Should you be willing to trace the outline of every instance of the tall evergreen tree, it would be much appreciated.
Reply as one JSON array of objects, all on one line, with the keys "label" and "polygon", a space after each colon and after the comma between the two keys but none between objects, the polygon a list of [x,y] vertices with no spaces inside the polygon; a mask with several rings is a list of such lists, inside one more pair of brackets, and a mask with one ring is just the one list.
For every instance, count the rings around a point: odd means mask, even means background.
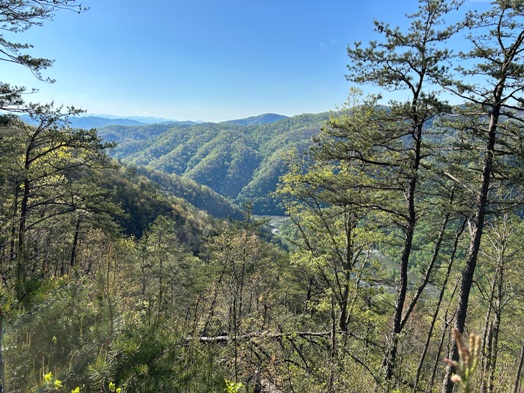
[{"label": "tall evergreen tree", "polygon": [[[371,142],[382,149],[384,158],[371,159],[360,153],[358,147],[354,148],[354,158],[374,167],[372,176],[383,172],[384,183],[396,186],[396,205],[392,210],[392,217],[401,231],[403,239],[400,254],[399,267],[400,271],[388,354],[385,361],[385,378],[391,381],[394,375],[400,335],[412,309],[406,306],[408,291],[408,273],[417,223],[424,210],[420,194],[421,182],[424,177],[424,160],[431,155],[426,134],[430,122],[437,116],[448,110],[447,105],[439,98],[435,84],[438,75],[446,70],[451,53],[445,46],[445,42],[457,31],[454,27],[445,25],[444,20],[458,5],[456,1],[437,0],[420,0],[418,12],[408,16],[411,22],[406,32],[375,20],[375,28],[384,38],[379,42],[373,41],[364,49],[358,43],[348,49],[350,61],[348,80],[357,83],[374,84],[387,91],[402,91],[408,98],[404,101],[390,101],[387,110],[380,111],[381,117],[376,123],[384,126]],[[334,128],[343,128],[342,124],[333,123]]]},{"label": "tall evergreen tree", "polygon": [[[514,200],[514,196],[500,191],[502,187],[520,182],[520,175],[511,168],[519,167],[522,156],[522,118],[524,63],[524,1],[494,0],[489,11],[481,13],[475,11],[468,13],[463,25],[468,32],[467,39],[470,44],[470,50],[461,52],[458,59],[464,62],[456,67],[453,75],[442,79],[441,84],[468,103],[458,114],[460,120],[453,125],[457,132],[458,142],[455,146],[464,150],[475,151],[478,155],[477,160],[470,162],[469,176],[465,178],[450,175],[462,185],[467,184],[473,195],[474,200],[470,223],[470,243],[466,264],[463,270],[455,326],[461,333],[465,326],[470,295],[487,215],[520,203]],[[448,393],[453,389],[449,379],[452,369],[448,367],[442,390]],[[458,359],[458,348],[454,341],[449,358]],[[472,177],[472,173],[479,176]]]}]

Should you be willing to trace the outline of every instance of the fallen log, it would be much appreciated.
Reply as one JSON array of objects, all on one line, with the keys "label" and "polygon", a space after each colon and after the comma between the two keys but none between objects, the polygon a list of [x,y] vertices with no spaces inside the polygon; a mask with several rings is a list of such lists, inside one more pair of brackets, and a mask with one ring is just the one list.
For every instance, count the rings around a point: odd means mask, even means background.
[{"label": "fallen log", "polygon": [[242,341],[249,340],[253,338],[261,337],[266,338],[285,338],[304,337],[327,337],[331,336],[332,332],[328,331],[329,332],[294,332],[288,333],[278,332],[257,332],[247,333],[239,335],[222,335],[218,336],[202,337],[189,337],[185,338],[189,341],[195,340],[204,343],[226,343],[230,341]]}]

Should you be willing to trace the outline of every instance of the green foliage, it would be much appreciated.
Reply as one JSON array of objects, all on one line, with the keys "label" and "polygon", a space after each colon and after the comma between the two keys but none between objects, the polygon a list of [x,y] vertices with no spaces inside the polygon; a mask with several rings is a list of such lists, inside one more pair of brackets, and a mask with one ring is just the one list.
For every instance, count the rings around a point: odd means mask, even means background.
[{"label": "green foliage", "polygon": [[244,384],[237,382],[232,381],[225,379],[226,387],[225,392],[230,393],[239,393],[241,390]]},{"label": "green foliage", "polygon": [[149,169],[145,167],[131,168],[130,171],[136,170],[138,174],[143,175],[161,187],[167,195],[171,195],[184,200],[188,202],[196,208],[204,211],[217,218],[225,218],[242,219],[241,211],[229,200],[214,191],[210,188],[200,184],[187,177],[182,177],[175,174],[170,174]]},{"label": "green foliage", "polygon": [[105,308],[99,306],[96,301],[86,303],[85,299],[97,294],[94,285],[87,280],[76,280],[69,278],[51,279],[45,283],[33,294],[31,307],[27,310],[14,310],[8,314],[4,356],[6,367],[6,388],[10,390],[30,391],[32,387],[40,386],[42,375],[52,372],[55,377],[68,387],[85,383],[86,374],[89,362],[95,359],[98,349],[94,342],[103,342],[107,325],[103,326],[107,316]]},{"label": "green foliage", "polygon": [[164,322],[151,323],[146,319],[143,323],[135,324],[127,330],[123,331],[113,343],[105,361],[101,360],[91,368],[91,376],[94,388],[106,386],[107,381],[114,381],[115,385],[124,387],[125,391],[142,392],[156,392],[160,391],[181,392],[213,392],[220,391],[223,386],[223,381],[219,364],[214,361],[212,356],[199,347],[187,342],[173,326]]},{"label": "green foliage", "polygon": [[308,115],[286,118],[273,123],[241,126],[243,125],[225,123],[217,124],[208,123],[191,125],[181,124],[143,126],[115,126],[100,128],[100,135],[108,140],[118,144],[111,154],[124,162],[136,165],[147,165],[148,168],[191,179],[240,204],[252,200],[255,214],[282,214],[282,210],[270,195],[275,190],[278,179],[286,170],[282,158],[283,154],[292,147],[302,150],[309,145],[311,136],[316,135],[324,122],[329,118],[329,114]]}]

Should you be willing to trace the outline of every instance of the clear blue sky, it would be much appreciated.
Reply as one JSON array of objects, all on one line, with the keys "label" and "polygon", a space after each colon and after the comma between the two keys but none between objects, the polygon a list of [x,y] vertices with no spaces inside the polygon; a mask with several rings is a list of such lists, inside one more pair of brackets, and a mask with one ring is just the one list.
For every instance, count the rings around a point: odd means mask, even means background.
[{"label": "clear blue sky", "polygon": [[415,12],[418,2],[414,0],[149,0],[84,0],[83,4],[90,7],[90,11],[80,14],[62,12],[44,26],[19,34],[16,40],[34,44],[33,55],[55,59],[55,65],[43,73],[57,81],[53,85],[38,82],[27,69],[2,64],[3,81],[38,88],[39,93],[27,98],[31,101],[47,102],[53,100],[56,104],[73,105],[86,109],[89,113],[125,116],[152,116],[180,120],[222,121],[272,112],[290,116],[303,113],[315,113],[335,109],[345,101],[349,85],[345,78],[347,60],[346,46],[356,41],[366,42],[374,38],[372,19],[384,20],[394,25],[405,23],[404,14]]}]

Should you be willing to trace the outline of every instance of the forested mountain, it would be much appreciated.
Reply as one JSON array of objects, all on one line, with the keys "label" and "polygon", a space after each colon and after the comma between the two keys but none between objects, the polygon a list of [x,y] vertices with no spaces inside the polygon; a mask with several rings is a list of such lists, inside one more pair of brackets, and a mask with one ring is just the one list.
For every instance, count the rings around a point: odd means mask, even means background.
[{"label": "forested mountain", "polygon": [[[486,12],[467,12],[459,25],[446,24],[465,3],[443,0],[420,0],[418,12],[409,16],[407,29],[376,21],[377,42],[349,45],[348,81],[406,94],[384,105],[380,95],[365,96],[361,90],[351,88],[348,103],[335,114],[303,115],[263,124],[166,124],[107,127],[99,130],[70,127],[66,119],[79,114],[75,109],[23,103],[23,88],[1,83],[0,110],[30,112],[35,124],[30,125],[5,112],[0,120],[0,392],[143,393],[163,392],[306,393],[453,393],[456,384],[462,392],[521,392],[524,367],[524,215],[524,99],[524,1],[493,1]],[[18,35],[27,23],[41,24],[62,9],[77,10],[75,0],[18,0],[0,8],[4,29]],[[288,219],[279,233],[270,235],[248,202],[242,212],[228,202],[254,201],[256,212],[279,212],[268,195],[275,187]],[[13,50],[32,48],[0,39],[0,58],[31,68],[36,75],[51,62],[28,55],[4,57]],[[459,57],[448,48],[458,36],[464,46]],[[446,101],[449,93],[465,102],[453,107]]]},{"label": "forested mountain", "polygon": [[189,203],[196,208],[204,211],[214,217],[219,218],[242,219],[243,215],[240,208],[236,206],[229,200],[209,188],[198,183],[189,178],[179,176],[175,174],[170,174],[149,169],[145,167],[132,167],[127,169],[127,172],[135,173],[145,177],[151,181],[154,185],[163,190],[166,195],[176,197]]},{"label": "forested mountain", "polygon": [[[244,202],[252,202],[254,214],[282,214],[283,210],[272,196],[279,178],[285,172],[284,157],[291,149],[304,150],[311,142],[311,137],[317,134],[330,116],[329,112],[296,116],[262,124],[244,125],[233,122],[222,123],[182,124],[162,124],[142,126],[111,126],[100,128],[98,133],[103,139],[118,144],[109,154],[126,164],[141,166],[191,179],[240,204]],[[258,122],[247,119],[244,123]],[[272,120],[280,117],[275,117],[271,115]]]}]

